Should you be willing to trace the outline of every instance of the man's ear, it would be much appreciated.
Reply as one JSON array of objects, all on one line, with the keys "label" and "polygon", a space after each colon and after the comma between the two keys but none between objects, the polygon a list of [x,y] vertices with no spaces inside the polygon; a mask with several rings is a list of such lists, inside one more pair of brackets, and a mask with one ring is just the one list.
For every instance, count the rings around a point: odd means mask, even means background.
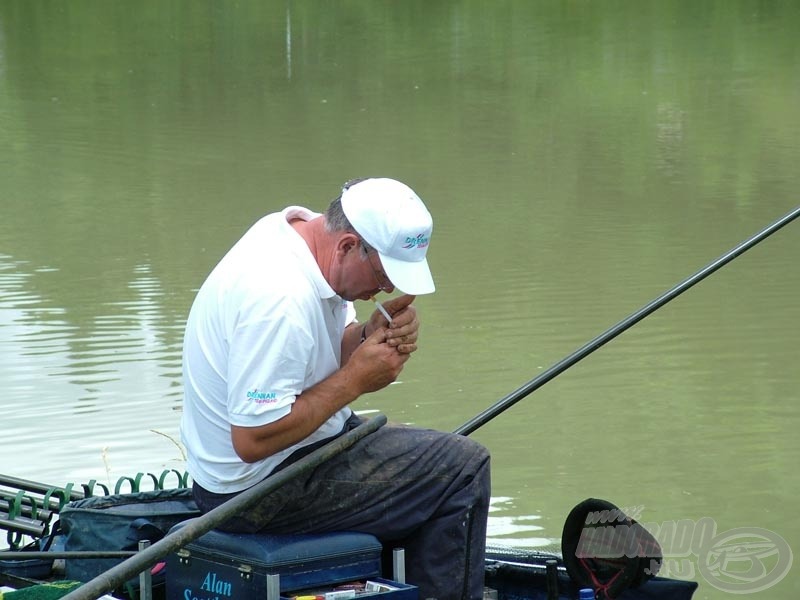
[{"label": "man's ear", "polygon": [[343,256],[354,250],[358,250],[360,245],[360,239],[355,234],[349,233],[344,233],[339,239],[337,243],[337,253],[341,253]]}]

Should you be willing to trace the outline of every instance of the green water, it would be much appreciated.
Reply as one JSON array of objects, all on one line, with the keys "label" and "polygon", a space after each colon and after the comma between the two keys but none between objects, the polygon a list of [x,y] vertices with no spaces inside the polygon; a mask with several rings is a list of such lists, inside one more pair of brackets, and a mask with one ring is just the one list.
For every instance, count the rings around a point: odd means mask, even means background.
[{"label": "green water", "polygon": [[[54,483],[115,480],[119,476],[183,466],[177,439],[181,405],[180,350],[184,320],[196,289],[227,248],[261,215],[293,203],[321,210],[353,176],[385,175],[405,180],[425,199],[436,220],[430,256],[438,293],[417,301],[423,325],[419,350],[395,386],[357,401],[355,409],[384,412],[391,419],[452,430],[800,203],[800,6],[795,2],[720,1],[366,2],[36,2],[0,0],[0,406],[3,410],[0,472]],[[799,550],[797,442],[800,223],[796,221],[472,434],[493,451],[493,507],[489,535],[498,542],[539,547],[556,541],[569,508],[588,496],[606,498],[623,507],[642,507],[641,521],[659,524],[713,518],[719,532],[751,528],[772,532]],[[702,585],[695,598],[728,598],[736,578],[710,582],[699,572],[703,557],[688,555],[666,565]],[[795,599],[800,581],[794,568],[783,579],[747,597]],[[729,572],[780,565],[780,557],[732,560]]]}]

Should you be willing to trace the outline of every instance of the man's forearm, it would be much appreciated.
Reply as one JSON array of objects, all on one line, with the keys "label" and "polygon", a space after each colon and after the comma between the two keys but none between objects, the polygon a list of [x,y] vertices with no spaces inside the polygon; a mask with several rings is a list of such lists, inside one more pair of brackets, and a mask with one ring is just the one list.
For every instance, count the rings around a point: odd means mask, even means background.
[{"label": "man's forearm", "polygon": [[249,463],[256,462],[287,448],[304,439],[316,430],[335,413],[356,399],[360,394],[357,384],[346,370],[341,369],[329,377],[310,388],[297,397],[292,405],[290,413],[277,421],[257,427],[231,426],[231,436],[234,449],[242,460]]}]

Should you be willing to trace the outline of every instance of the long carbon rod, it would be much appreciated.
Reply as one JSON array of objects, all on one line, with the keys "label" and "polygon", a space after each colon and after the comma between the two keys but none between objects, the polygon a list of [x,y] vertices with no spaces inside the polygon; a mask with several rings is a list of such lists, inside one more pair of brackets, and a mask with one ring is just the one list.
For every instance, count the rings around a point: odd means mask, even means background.
[{"label": "long carbon rod", "polygon": [[686,279],[677,285],[587,343],[521,387],[506,396],[455,430],[455,434],[468,435],[476,430],[510,407],[631,327],[717,270],[789,223],[800,215],[800,205],[793,210]]}]

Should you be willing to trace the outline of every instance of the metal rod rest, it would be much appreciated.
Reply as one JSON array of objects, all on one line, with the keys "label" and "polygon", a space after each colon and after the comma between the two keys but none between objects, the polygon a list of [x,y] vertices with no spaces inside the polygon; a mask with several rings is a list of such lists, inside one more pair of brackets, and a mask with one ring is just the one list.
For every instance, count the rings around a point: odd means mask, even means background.
[{"label": "metal rod rest", "polygon": [[[40,494],[46,494],[54,490],[65,490],[59,486],[54,486],[6,475],[0,475],[0,485],[4,485],[15,488],[33,492]],[[84,494],[76,490],[71,490],[69,495],[71,500],[76,500],[84,498]]]},{"label": "metal rod rest", "polygon": [[137,551],[26,551],[6,551],[0,552],[0,560],[19,560],[42,559],[95,559],[118,558],[128,558],[137,554]]}]

